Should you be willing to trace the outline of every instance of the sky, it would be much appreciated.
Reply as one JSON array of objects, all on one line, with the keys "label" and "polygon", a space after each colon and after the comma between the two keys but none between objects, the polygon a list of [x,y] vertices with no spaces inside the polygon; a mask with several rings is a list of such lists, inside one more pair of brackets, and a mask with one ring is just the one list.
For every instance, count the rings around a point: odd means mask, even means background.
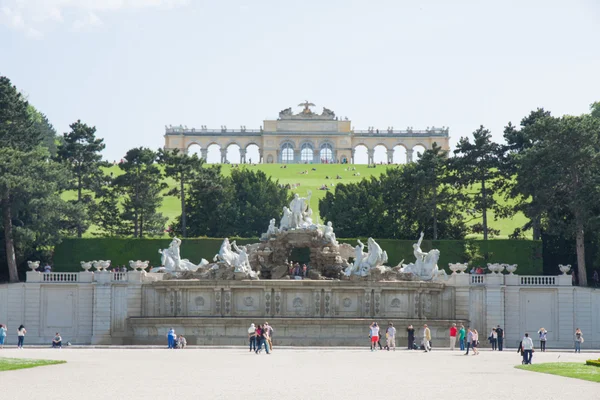
[{"label": "sky", "polygon": [[129,148],[143,146],[157,149],[162,146],[165,124],[218,128],[222,125],[258,129],[264,119],[275,119],[282,108],[293,107],[307,99],[317,105],[316,112],[326,107],[351,120],[356,129],[395,127],[399,129],[450,126],[451,146],[483,124],[492,131],[495,140],[502,141],[503,127],[511,120],[515,125],[532,110],[542,106],[556,115],[588,113],[590,103],[600,100],[600,1],[592,0],[449,1],[445,0],[404,1],[304,0],[205,1],[183,0],[0,0],[0,75],[6,75],[51,122],[60,134],[69,130],[69,124],[79,119],[97,128],[97,135],[106,139],[105,159],[120,160]]}]

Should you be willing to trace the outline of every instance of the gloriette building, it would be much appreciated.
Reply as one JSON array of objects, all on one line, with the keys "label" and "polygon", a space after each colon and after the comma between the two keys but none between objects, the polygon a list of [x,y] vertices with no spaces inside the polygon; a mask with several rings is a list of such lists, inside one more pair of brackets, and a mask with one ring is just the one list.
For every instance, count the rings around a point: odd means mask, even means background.
[{"label": "gloriette building", "polygon": [[[324,107],[321,113],[314,113],[311,108],[314,104],[307,101],[298,105],[303,109],[295,115],[290,107],[279,112],[279,118],[274,120],[265,120],[259,129],[246,129],[245,125],[237,129],[229,129],[224,125],[217,129],[209,129],[203,125],[200,129],[168,126],[165,131],[165,149],[178,149],[185,153],[193,146],[199,146],[202,157],[206,159],[209,147],[216,146],[220,147],[221,163],[227,162],[227,149],[233,145],[239,146],[240,162],[281,163],[354,163],[357,148],[366,148],[369,164],[374,163],[375,148],[382,146],[385,150],[388,163],[394,163],[394,151],[405,152],[407,162],[412,161],[415,155],[415,147],[429,149],[435,143],[445,150],[449,150],[449,128],[428,127],[424,130],[414,130],[411,126],[401,131],[390,127],[383,129],[369,128],[365,130],[355,130],[348,118],[337,117],[334,112]],[[259,160],[251,160],[246,158],[247,150],[251,145],[258,148]]]}]

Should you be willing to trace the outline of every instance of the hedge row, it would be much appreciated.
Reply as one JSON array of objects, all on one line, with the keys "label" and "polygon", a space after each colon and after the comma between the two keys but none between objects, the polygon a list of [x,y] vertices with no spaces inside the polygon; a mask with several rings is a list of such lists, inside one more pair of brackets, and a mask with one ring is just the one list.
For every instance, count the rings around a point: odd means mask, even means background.
[{"label": "hedge row", "polygon": [[596,360],[588,360],[586,361],[586,365],[597,366],[595,367],[600,367],[600,359]]},{"label": "hedge row", "polygon": [[[80,261],[101,260],[111,259],[113,265],[128,265],[128,260],[149,260],[152,266],[160,266],[160,255],[157,250],[168,247],[171,239],[134,239],[112,238],[90,238],[88,239],[66,239],[54,249],[53,262],[54,271],[81,271]],[[518,240],[452,240],[430,241],[424,240],[422,246],[424,252],[434,248],[440,250],[439,267],[448,270],[448,263],[467,262],[468,258],[466,254],[467,242],[471,248],[476,247],[480,255],[487,256],[487,260],[479,260],[474,264],[484,266],[486,262],[498,262],[518,265],[518,273],[524,275],[542,275],[542,245],[540,241]],[[183,239],[180,256],[198,264],[203,257],[210,261],[218,252],[223,239],[215,238],[201,238],[197,239]],[[383,249],[387,251],[389,260],[388,265],[395,266],[402,260],[406,263],[414,261],[412,245],[415,241],[407,240],[381,239],[377,241]],[[251,238],[237,238],[237,244],[257,243],[258,239]],[[356,239],[339,239],[343,243],[356,244]]]}]

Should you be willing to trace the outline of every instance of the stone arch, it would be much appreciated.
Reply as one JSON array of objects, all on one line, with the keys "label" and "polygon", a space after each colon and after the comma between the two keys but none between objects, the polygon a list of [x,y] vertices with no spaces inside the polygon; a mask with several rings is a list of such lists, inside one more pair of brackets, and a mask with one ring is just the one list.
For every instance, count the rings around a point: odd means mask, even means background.
[{"label": "stone arch", "polygon": [[364,143],[358,143],[353,147],[352,152],[352,162],[355,164],[368,164],[369,160],[369,150],[368,146]]},{"label": "stone arch", "polygon": [[189,155],[195,154],[199,157],[197,158],[202,158],[203,156],[203,150],[205,150],[198,142],[194,141],[193,141],[189,143],[185,152]]},{"label": "stone arch", "polygon": [[240,164],[242,160],[241,157],[241,147],[237,142],[233,141],[230,141],[225,147],[226,151],[225,158],[226,161],[232,164]]},{"label": "stone arch", "polygon": [[393,148],[392,153],[393,151],[392,162],[395,164],[405,164],[408,162],[407,155],[408,151],[405,145],[401,143],[397,143]]},{"label": "stone arch", "polygon": [[321,163],[334,163],[335,161],[335,150],[334,146],[331,142],[327,141],[323,141],[325,142],[322,142],[319,148],[319,158]]},{"label": "stone arch", "polygon": [[390,153],[386,145],[382,143],[379,143],[373,147],[373,151],[372,162],[376,164],[382,164],[380,163],[387,164],[389,161],[389,155]]},{"label": "stone arch", "polygon": [[244,161],[250,163],[260,163],[260,153],[261,155],[260,147],[257,143],[253,142],[249,142],[244,149]]},{"label": "stone arch", "polygon": [[413,145],[412,149],[412,161],[417,161],[423,153],[427,148],[427,146],[420,143]]},{"label": "stone arch", "polygon": [[210,142],[206,147],[206,162],[209,163],[222,163],[223,161],[222,156],[222,152],[223,148],[219,143],[215,142]]},{"label": "stone arch", "polygon": [[313,163],[314,161],[314,146],[312,142],[311,141],[305,140],[300,145],[300,161],[303,163]]},{"label": "stone arch", "polygon": [[280,150],[279,161],[282,163],[293,163],[294,161],[295,145],[293,141],[289,140],[285,140],[280,143]]}]

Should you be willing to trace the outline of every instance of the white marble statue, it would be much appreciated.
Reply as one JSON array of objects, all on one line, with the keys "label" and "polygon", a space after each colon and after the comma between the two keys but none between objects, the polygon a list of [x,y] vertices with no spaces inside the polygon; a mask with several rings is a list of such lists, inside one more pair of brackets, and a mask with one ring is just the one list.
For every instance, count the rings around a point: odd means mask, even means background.
[{"label": "white marble statue", "polygon": [[291,221],[292,217],[292,213],[290,209],[289,208],[284,206],[283,208],[283,212],[282,217],[280,223],[280,230],[286,230],[290,228]]},{"label": "white marble statue", "polygon": [[228,238],[225,238],[220,248],[219,253],[214,256],[213,261],[219,261],[227,264],[233,266],[237,257],[233,250]]},{"label": "white marble statue", "polygon": [[[290,203],[291,217],[289,228],[299,228],[305,226],[306,213],[308,213],[311,195],[312,195],[311,191],[308,191],[308,195],[306,198],[302,198],[296,193],[293,199]],[[312,210],[310,210],[310,215],[312,215]],[[311,222],[312,225],[312,219]]]},{"label": "white marble statue", "polygon": [[161,254],[161,267],[153,268],[150,272],[165,272],[169,273],[187,271],[195,271],[199,268],[209,263],[206,259],[202,259],[199,265],[194,264],[187,259],[181,259],[180,252],[181,240],[175,236],[167,249],[158,249],[159,254]]},{"label": "white marble statue", "polygon": [[355,258],[353,263],[349,265],[345,272],[346,276],[354,275],[367,276],[372,268],[381,266],[388,260],[387,253],[383,251],[373,238],[369,238],[367,242],[368,250],[367,254],[363,252],[365,246],[359,239],[358,244],[355,248]]},{"label": "white marble statue", "polygon": [[446,276],[446,272],[439,269],[437,264],[440,254],[439,250],[433,249],[428,252],[423,252],[420,247],[425,234],[422,232],[418,241],[413,246],[413,254],[415,255],[416,261],[413,263],[403,265],[400,271],[404,273],[410,273],[424,280],[433,280],[433,279]]},{"label": "white marble statue", "polygon": [[228,238],[225,238],[218,254],[214,256],[214,261],[218,260],[226,264],[231,267],[234,267],[234,272],[242,272],[247,274],[252,278],[257,277],[257,273],[251,269],[247,248],[243,246],[238,247],[235,241],[230,243]]},{"label": "white marble statue", "polygon": [[331,244],[335,246],[339,245],[338,244],[332,225],[332,221],[328,221],[327,225],[323,226],[323,237]]},{"label": "white marble statue", "polygon": [[276,221],[274,218],[270,220],[270,222],[269,226],[267,230],[267,236],[275,235],[278,233],[278,229],[275,225]]}]

